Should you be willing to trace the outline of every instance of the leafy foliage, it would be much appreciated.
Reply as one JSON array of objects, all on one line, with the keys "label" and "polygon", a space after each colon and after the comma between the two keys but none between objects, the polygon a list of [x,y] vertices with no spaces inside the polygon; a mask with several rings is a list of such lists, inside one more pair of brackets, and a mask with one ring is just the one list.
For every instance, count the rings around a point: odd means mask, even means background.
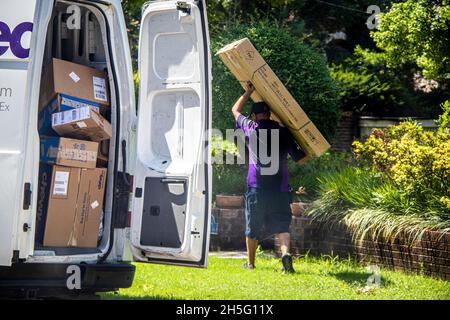
[{"label": "leafy foliage", "polygon": [[436,230],[444,233],[450,231],[450,130],[448,126],[450,119],[450,103],[448,102],[443,106],[444,112],[438,121],[439,127],[436,133],[424,130],[420,124],[411,121],[407,121],[383,130],[375,129],[365,142],[354,142],[354,149],[359,165],[324,175],[320,180],[319,198],[313,203],[313,207],[308,214],[318,221],[325,223],[343,223],[353,229],[355,238],[363,240],[367,234],[374,239],[381,237],[393,240],[400,233],[407,235],[411,241],[418,240],[426,230]]},{"label": "leafy foliage", "polygon": [[449,105],[448,101],[444,106],[444,113],[440,119],[439,128],[436,134],[430,131],[425,131],[420,124],[412,121],[407,121],[383,130],[375,129],[364,143],[354,142],[356,156],[369,164],[375,172],[381,172],[395,187],[399,189],[403,197],[409,201],[411,205],[424,211],[424,215],[436,215],[444,216],[450,219],[450,130],[447,126],[448,122]]},{"label": "leafy foliage", "polygon": [[379,31],[373,32],[372,35],[378,47],[382,49],[386,54],[388,66],[394,67],[403,66],[407,64],[412,64],[416,65],[422,69],[425,77],[432,79],[450,79],[450,6],[448,0],[435,1],[425,0],[408,0],[403,2],[393,4],[389,12],[380,15],[380,22]]},{"label": "leafy foliage", "polygon": [[409,80],[400,77],[396,71],[386,68],[381,58],[382,53],[372,53],[358,46],[355,50],[354,55],[346,60],[341,64],[332,64],[330,68],[330,72],[339,89],[344,109],[361,112],[368,112],[376,115],[391,114],[397,110],[401,109],[410,102],[411,97],[405,84]]},{"label": "leafy foliage", "polygon": [[304,165],[300,166],[293,162],[288,162],[289,175],[290,179],[289,180],[290,185],[294,190],[298,190],[299,187],[305,187],[306,194],[300,196],[302,201],[310,201],[314,199],[319,195],[320,189],[320,178],[333,172],[338,172],[349,166],[353,165],[353,161],[350,152],[328,152],[320,156],[311,160]]},{"label": "leafy foliage", "polygon": [[[339,97],[335,86],[329,74],[322,56],[290,34],[288,29],[283,25],[268,21],[259,21],[244,25],[232,25],[226,28],[211,41],[212,52],[216,52],[225,45],[245,37],[249,38],[301,106],[323,134],[329,139],[333,137],[340,112],[339,107]],[[242,94],[243,90],[238,82],[218,57],[214,55],[213,62],[213,127],[223,130],[234,127],[234,120],[229,111],[238,97]]]}]

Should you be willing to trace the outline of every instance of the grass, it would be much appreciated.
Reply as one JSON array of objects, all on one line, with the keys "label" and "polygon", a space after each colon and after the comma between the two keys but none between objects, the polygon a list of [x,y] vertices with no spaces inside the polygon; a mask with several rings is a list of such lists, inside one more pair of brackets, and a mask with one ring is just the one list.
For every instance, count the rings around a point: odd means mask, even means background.
[{"label": "grass", "polygon": [[227,300],[232,299],[241,300],[266,299],[270,300],[279,299],[387,299],[418,299],[422,300],[435,299],[450,300],[450,282],[435,279],[420,275],[415,275],[381,269],[381,287],[365,293],[357,293],[365,286],[369,275],[365,267],[357,264],[350,260],[341,260],[331,257],[295,259],[295,266],[297,273],[293,275],[281,275],[279,259],[268,257],[258,257],[256,270],[242,270],[244,260],[210,256],[208,269],[197,269],[159,265],[136,263],[137,269],[133,286],[128,289],[122,289],[115,293],[108,293],[101,295],[105,299],[204,299]]}]

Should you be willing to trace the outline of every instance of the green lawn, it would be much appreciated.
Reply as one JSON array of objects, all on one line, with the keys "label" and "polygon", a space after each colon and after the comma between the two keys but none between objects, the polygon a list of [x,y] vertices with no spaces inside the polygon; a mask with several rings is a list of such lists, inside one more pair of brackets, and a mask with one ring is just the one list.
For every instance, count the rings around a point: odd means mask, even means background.
[{"label": "green lawn", "polygon": [[116,293],[103,294],[103,298],[108,299],[261,299],[445,299],[450,300],[450,282],[430,278],[425,276],[408,274],[381,269],[381,287],[361,294],[360,289],[365,287],[368,274],[365,267],[351,261],[334,259],[330,257],[295,259],[295,266],[297,273],[293,275],[282,275],[280,271],[281,267],[280,260],[268,257],[258,257],[256,270],[243,270],[242,265],[245,260],[216,257],[210,257],[208,269],[198,269],[137,263],[137,270],[133,286],[128,289],[123,289]]}]

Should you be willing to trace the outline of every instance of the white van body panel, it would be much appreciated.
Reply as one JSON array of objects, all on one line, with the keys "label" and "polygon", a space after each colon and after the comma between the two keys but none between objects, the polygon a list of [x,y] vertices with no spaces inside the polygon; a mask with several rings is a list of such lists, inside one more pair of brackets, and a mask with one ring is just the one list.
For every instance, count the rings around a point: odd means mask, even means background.
[{"label": "white van body panel", "polygon": [[[41,76],[47,31],[55,0],[1,0],[0,21],[5,21],[9,17],[34,23],[30,39],[30,53],[27,59],[12,57],[12,51],[0,56],[0,88],[12,88],[17,95],[14,101],[17,108],[6,117],[0,111],[0,126],[4,132],[0,140],[0,176],[2,180],[0,187],[0,266],[11,266],[14,252],[19,254],[13,258],[29,263],[97,263],[99,259],[105,258],[107,262],[130,261],[133,252],[136,260],[189,265],[206,266],[208,249],[211,194],[211,182],[209,142],[209,132],[191,127],[186,136],[192,143],[180,153],[179,145],[174,147],[171,143],[178,135],[173,130],[166,136],[140,125],[141,149],[136,144],[138,134],[136,130],[137,119],[132,64],[126,25],[120,0],[90,0],[58,1],[65,3],[89,7],[99,20],[104,22],[102,30],[104,45],[108,49],[107,60],[109,67],[111,97],[119,111],[111,115],[117,138],[115,144],[117,170],[134,175],[135,186],[146,176],[186,179],[188,196],[187,205],[189,209],[182,247],[177,249],[143,246],[137,239],[137,229],[141,233],[142,210],[134,210],[143,204],[132,201],[132,228],[115,229],[111,235],[111,214],[107,215],[104,226],[106,231],[99,248],[99,253],[68,255],[56,255],[52,251],[34,250],[39,162],[39,136],[36,128]],[[177,119],[187,124],[193,123],[205,128],[211,121],[211,111],[205,109],[211,107],[211,65],[206,15],[203,10],[203,27],[195,31],[197,38],[203,31],[202,45],[191,58],[196,58],[198,62],[186,60],[183,64],[188,67],[193,62],[195,66],[194,72],[165,65],[151,65],[157,77],[142,85],[150,90],[141,94],[141,101],[150,101],[162,97],[170,97],[170,91],[175,92],[175,107],[180,111],[180,101],[188,101],[182,118]],[[31,184],[31,200],[28,209],[23,209],[24,183]],[[108,171],[107,197],[113,197],[114,172]],[[168,147],[163,153],[147,147],[162,142],[167,137]],[[150,6],[163,7],[169,5],[172,11],[177,1],[152,2]],[[162,44],[168,50],[160,57],[160,61],[166,53],[171,60],[172,43],[166,42],[170,37],[162,40]],[[194,1],[186,1],[192,6],[195,19],[200,19],[200,13]],[[152,161],[161,157],[169,160],[167,166]],[[141,113],[149,120],[152,116],[148,108]],[[182,17],[183,23],[190,24],[190,16]],[[111,202],[104,208],[108,212],[112,211]],[[188,45],[185,38],[180,40],[180,45]],[[170,83],[164,84],[164,78],[170,79]],[[152,81],[158,78],[162,80],[157,84]],[[24,36],[23,46],[27,46],[27,40]],[[18,7],[28,9],[18,11]],[[16,24],[13,20],[7,24]],[[148,70],[150,64],[143,67]],[[164,116],[164,110],[158,113]],[[0,41],[0,48],[5,44]],[[110,247],[111,238],[114,242]]]},{"label": "white van body panel", "polygon": [[[94,263],[106,252],[109,246],[111,219],[106,219],[101,253],[96,254],[62,255],[55,255],[50,252],[34,250],[34,231],[36,216],[38,176],[39,168],[39,137],[36,128],[38,103],[40,91],[40,80],[48,26],[54,5],[54,0],[42,0],[38,1],[28,0],[8,0],[1,2],[0,21],[7,21],[8,17],[25,21],[34,22],[31,40],[29,58],[23,60],[12,56],[10,50],[0,57],[0,87],[11,87],[15,83],[20,81],[20,87],[14,89],[21,100],[15,100],[17,111],[9,117],[0,117],[0,123],[3,128],[13,125],[10,138],[5,135],[0,139],[0,175],[5,182],[0,197],[0,265],[10,266],[14,250],[20,254],[16,257],[31,263],[75,263],[79,262]],[[117,103],[120,107],[120,132],[118,132],[118,141],[127,141],[126,154],[133,152],[132,133],[131,128],[136,119],[135,98],[131,59],[126,26],[120,1],[112,0],[110,1],[71,1],[66,3],[76,3],[82,6],[89,6],[100,20],[106,19],[108,30],[103,26],[103,33],[109,32],[110,44],[104,43],[109,49],[115,65],[116,81],[121,84],[117,89]],[[125,235],[125,230],[118,230],[113,237],[118,246],[113,246],[107,257],[107,261],[130,261],[130,254],[123,255],[129,245]],[[22,210],[25,182],[31,184],[32,199],[28,210]],[[122,154],[118,154],[118,167],[122,168]],[[113,186],[110,182],[106,189],[111,195]],[[28,8],[18,13],[17,6]],[[113,80],[110,76],[110,88],[114,87]],[[21,16],[27,12],[29,17]],[[33,14],[28,12],[33,8]],[[130,172],[130,167],[124,169]],[[109,181],[113,181],[111,174]]]},{"label": "white van body panel", "polygon": [[[20,255],[14,258],[25,258],[33,252],[34,232],[27,232],[33,228],[35,216],[34,209],[32,205],[25,211],[23,207],[24,193],[24,182],[31,182],[31,190],[38,184],[32,177],[37,175],[36,167],[26,160],[30,158],[38,159],[39,149],[38,134],[29,128],[34,128],[37,120],[36,112],[30,111],[30,106],[37,105],[39,94],[39,80],[41,67],[39,59],[34,59],[35,55],[39,53],[38,41],[45,42],[45,30],[42,30],[42,25],[46,22],[38,23],[36,17],[43,17],[42,12],[51,12],[51,4],[47,1],[11,0],[3,0],[0,15],[0,20],[13,32],[21,22],[34,23],[32,33],[24,34],[19,40],[24,48],[31,48],[28,56],[16,55],[8,42],[0,42],[0,46],[10,47],[0,57],[0,88],[12,89],[10,93],[3,91],[0,98],[0,102],[9,105],[9,111],[2,111],[0,117],[0,126],[2,130],[2,136],[0,140],[0,174],[2,181],[0,188],[0,265],[7,266],[12,265],[13,251],[17,251]],[[36,203],[36,192],[32,192],[32,203]],[[25,222],[30,229],[26,229]],[[20,6],[22,10],[16,10]],[[5,37],[3,31],[1,36]]]}]

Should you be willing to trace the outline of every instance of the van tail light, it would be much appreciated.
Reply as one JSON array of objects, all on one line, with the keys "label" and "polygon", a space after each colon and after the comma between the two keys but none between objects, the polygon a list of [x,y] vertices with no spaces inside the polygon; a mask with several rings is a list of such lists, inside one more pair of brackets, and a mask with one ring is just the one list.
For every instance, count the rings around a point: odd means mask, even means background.
[{"label": "van tail light", "polygon": [[127,220],[127,226],[128,228],[131,227],[131,219],[132,215],[131,211],[128,211]]},{"label": "van tail light", "polygon": [[129,175],[130,192],[130,193],[134,193],[133,192],[134,176],[133,175]]}]

